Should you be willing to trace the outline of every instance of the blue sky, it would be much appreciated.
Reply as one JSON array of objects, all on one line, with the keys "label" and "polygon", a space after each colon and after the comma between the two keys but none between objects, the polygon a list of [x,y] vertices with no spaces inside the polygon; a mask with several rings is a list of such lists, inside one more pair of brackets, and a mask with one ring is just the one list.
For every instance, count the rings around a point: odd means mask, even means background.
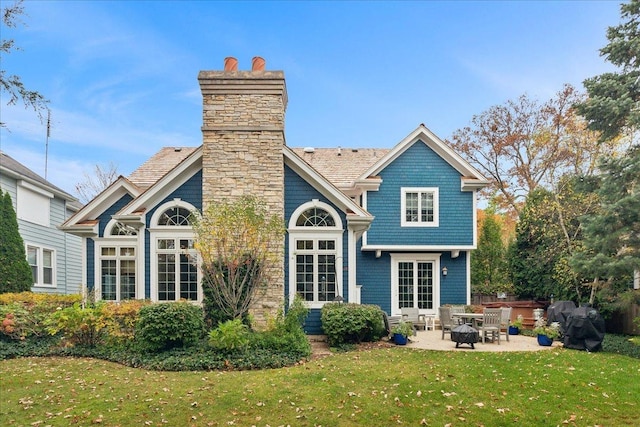
[{"label": "blue sky", "polygon": [[[12,30],[2,27],[1,39],[13,38],[22,50],[2,57],[2,69],[20,76],[28,89],[37,90],[49,99],[52,112],[47,179],[72,194],[76,183],[97,164],[115,163],[125,177],[162,146],[197,146],[201,144],[202,106],[197,77],[199,70],[221,70],[225,56],[238,57],[240,70],[250,70],[252,56],[263,56],[269,70],[284,70],[289,98],[286,120],[286,141],[291,147],[392,147],[422,123],[443,139],[470,123],[472,116],[524,94],[543,100],[550,98],[567,82],[581,88],[584,79],[612,69],[597,51],[606,45],[606,28],[620,22],[619,1],[568,1],[316,2],[99,1],[25,1],[25,25]],[[3,95],[0,118],[9,128],[0,130],[0,149],[36,172],[44,176],[46,124],[24,106],[8,107]],[[0,0],[2,8],[12,2]]]}]

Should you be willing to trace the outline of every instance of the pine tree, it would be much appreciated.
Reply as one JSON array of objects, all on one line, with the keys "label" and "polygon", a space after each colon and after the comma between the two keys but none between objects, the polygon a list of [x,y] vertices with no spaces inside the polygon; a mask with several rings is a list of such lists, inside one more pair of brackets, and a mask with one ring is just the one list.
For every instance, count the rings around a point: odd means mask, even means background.
[{"label": "pine tree", "polygon": [[0,190],[0,293],[17,292],[29,291],[33,283],[33,278],[30,267],[27,261],[23,240],[19,233],[17,219],[9,192],[5,193]]}]

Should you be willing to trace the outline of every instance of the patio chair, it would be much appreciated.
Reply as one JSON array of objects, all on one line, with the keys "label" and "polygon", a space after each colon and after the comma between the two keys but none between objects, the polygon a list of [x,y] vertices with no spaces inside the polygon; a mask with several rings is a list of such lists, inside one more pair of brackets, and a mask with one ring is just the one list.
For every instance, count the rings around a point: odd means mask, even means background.
[{"label": "patio chair", "polygon": [[498,344],[500,344],[500,333],[502,314],[502,308],[485,308],[483,312],[483,316],[482,325],[478,326],[482,337],[482,341],[484,344],[488,333],[492,334],[491,335],[492,341],[495,341],[497,337]]},{"label": "patio chair", "polygon": [[509,341],[509,330],[508,332],[510,321],[512,308],[510,307],[502,307],[501,310],[501,318],[500,329],[501,333],[504,329],[506,340]]},{"label": "patio chair", "polygon": [[425,315],[419,313],[419,309],[416,307],[412,307],[410,308],[401,308],[401,312],[402,320],[405,321],[411,322],[415,330],[421,329],[422,330],[426,330],[427,323]]},{"label": "patio chair", "polygon": [[451,330],[458,324],[453,321],[451,314],[451,307],[438,307],[439,314],[440,324],[442,328],[442,339],[444,339],[446,333],[451,334]]}]

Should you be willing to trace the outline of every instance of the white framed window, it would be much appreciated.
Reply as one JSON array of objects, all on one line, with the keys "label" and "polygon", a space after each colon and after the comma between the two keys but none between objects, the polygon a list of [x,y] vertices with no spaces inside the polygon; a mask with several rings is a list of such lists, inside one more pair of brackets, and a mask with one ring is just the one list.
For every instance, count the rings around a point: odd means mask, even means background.
[{"label": "white framed window", "polygon": [[98,263],[100,283],[99,282],[100,299],[110,301],[119,301],[137,298],[137,263],[135,241],[130,244],[113,244],[107,243],[103,246],[98,247],[99,255],[99,263]]},{"label": "white framed window", "polygon": [[437,227],[439,224],[439,195],[438,188],[432,187],[403,187],[401,190],[401,226],[428,227]]},{"label": "white framed window", "polygon": [[151,241],[150,253],[151,259],[151,298],[155,301],[177,301],[182,299],[190,301],[202,301],[201,272],[199,265],[199,257],[194,244],[194,236],[189,217],[196,208],[178,198],[159,207],[152,216],[149,229]]},{"label": "white framed window", "polygon": [[30,266],[33,278],[33,285],[41,287],[56,287],[55,262],[55,250],[29,244],[26,247],[27,259]]},{"label": "white framed window", "polygon": [[342,282],[342,239],[343,233],[342,222],[337,212],[329,204],[314,200],[299,207],[292,215],[289,222],[289,246],[290,256],[289,277],[290,299],[299,294],[313,308],[319,308],[326,303],[334,301],[337,296],[341,296]]},{"label": "white framed window", "polygon": [[440,268],[440,254],[391,254],[392,311],[399,314],[402,308],[418,308],[421,314],[435,314],[439,293],[440,282],[438,273]]}]

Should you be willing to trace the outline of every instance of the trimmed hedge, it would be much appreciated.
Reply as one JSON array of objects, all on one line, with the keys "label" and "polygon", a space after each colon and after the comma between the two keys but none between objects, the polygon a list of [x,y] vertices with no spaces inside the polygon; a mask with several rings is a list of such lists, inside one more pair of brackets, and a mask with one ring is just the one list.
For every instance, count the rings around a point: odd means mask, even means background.
[{"label": "trimmed hedge", "polygon": [[322,327],[327,337],[329,345],[333,347],[364,342],[377,341],[385,335],[383,312],[379,306],[373,305],[369,305],[333,303],[329,303],[324,305],[321,312]]}]

